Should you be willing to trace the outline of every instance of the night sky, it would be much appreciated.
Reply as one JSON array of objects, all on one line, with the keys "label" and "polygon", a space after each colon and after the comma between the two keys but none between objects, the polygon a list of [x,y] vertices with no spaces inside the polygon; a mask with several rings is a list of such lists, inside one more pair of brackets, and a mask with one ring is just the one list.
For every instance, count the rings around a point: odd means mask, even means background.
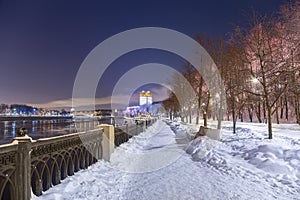
[{"label": "night sky", "polygon": [[[0,102],[9,104],[16,103],[32,104],[44,107],[66,107],[67,100],[71,98],[73,85],[76,74],[82,62],[89,52],[102,41],[115,34],[129,29],[141,27],[162,27],[176,30],[193,37],[197,34],[205,33],[212,37],[225,36],[231,31],[233,26],[245,22],[247,16],[251,9],[255,9],[263,13],[277,12],[283,1],[269,0],[244,0],[174,1],[99,1],[51,0],[0,0]],[[170,53],[157,50],[141,50],[124,55],[116,60],[101,79],[101,90],[97,91],[97,98],[102,98],[110,96],[115,83],[125,72],[135,66],[150,62],[156,62],[168,65],[179,69],[185,62],[180,58]],[[164,90],[158,86],[144,86],[143,89],[153,89],[156,96],[154,100],[158,100],[159,92]]]}]

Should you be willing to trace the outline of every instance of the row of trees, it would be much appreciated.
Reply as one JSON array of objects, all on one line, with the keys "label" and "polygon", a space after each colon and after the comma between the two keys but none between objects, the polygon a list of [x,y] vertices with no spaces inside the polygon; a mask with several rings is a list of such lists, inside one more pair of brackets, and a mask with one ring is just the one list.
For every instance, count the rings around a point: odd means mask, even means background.
[{"label": "row of trees", "polygon": [[[226,111],[228,120],[232,120],[234,133],[238,117],[242,122],[246,117],[249,121],[268,122],[268,128],[269,138],[272,139],[272,122],[289,121],[294,121],[300,125],[300,24],[300,1],[296,0],[282,6],[279,13],[273,16],[261,15],[254,11],[249,21],[244,27],[236,26],[230,35],[229,39],[212,39],[205,35],[197,35],[196,39],[209,53],[218,67],[225,85],[227,107]],[[202,77],[194,68],[187,63],[184,67],[184,71],[183,75],[195,91],[189,91],[181,77],[173,77],[171,84],[173,87],[173,92],[168,100],[164,102],[165,109],[172,113],[179,113],[183,120],[190,122],[193,114],[197,114],[196,123],[199,123],[200,114],[205,119],[208,117],[217,118],[219,117],[213,109],[211,101],[217,97],[211,97],[210,91]],[[179,103],[177,94],[183,94],[185,101]],[[196,94],[196,98],[191,95],[193,92]]]}]

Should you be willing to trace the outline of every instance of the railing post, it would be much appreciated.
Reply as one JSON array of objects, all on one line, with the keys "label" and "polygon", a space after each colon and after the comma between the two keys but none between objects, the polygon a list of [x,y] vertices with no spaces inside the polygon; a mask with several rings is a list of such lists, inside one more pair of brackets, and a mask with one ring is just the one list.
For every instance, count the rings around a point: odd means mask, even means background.
[{"label": "railing post", "polygon": [[114,127],[115,126],[106,124],[101,124],[99,127],[103,129],[102,150],[103,148],[103,158],[105,161],[109,161],[110,159],[110,157],[113,152],[115,145],[114,138],[115,140]]},{"label": "railing post", "polygon": [[17,154],[16,171],[16,199],[19,200],[29,200],[31,197],[31,165],[30,150],[31,152],[32,139],[26,133],[25,129],[21,129],[17,137],[14,138],[13,143],[18,144]]}]

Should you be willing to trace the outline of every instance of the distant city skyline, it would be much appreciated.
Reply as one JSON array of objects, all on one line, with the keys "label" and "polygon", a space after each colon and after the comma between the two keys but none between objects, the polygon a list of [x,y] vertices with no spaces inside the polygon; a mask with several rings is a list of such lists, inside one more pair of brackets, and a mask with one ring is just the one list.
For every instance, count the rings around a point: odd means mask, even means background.
[{"label": "distant city skyline", "polygon": [[[226,1],[190,1],[186,2],[178,1],[153,1],[149,2],[135,1],[114,3],[98,1],[40,1],[36,0],[28,1],[19,1],[1,0],[0,5],[0,64],[1,68],[0,85],[0,103],[13,104],[26,104],[46,108],[62,108],[69,107],[72,99],[72,90],[77,71],[85,58],[94,47],[104,40],[115,34],[129,29],[141,27],[162,27],[177,30],[193,38],[198,34],[204,33],[214,38],[219,36],[227,37],[233,26],[244,22],[252,9],[265,13],[277,12],[280,6],[284,1],[275,1],[271,0],[261,1],[257,0],[243,1],[234,0]],[[123,74],[134,67],[146,63],[162,63],[180,70],[185,61],[173,54],[162,51],[147,49],[148,50],[135,51],[120,57],[109,67],[100,81],[101,89],[96,92],[96,104],[109,104],[114,86]],[[138,103],[138,93],[142,90],[150,90],[153,95],[153,101],[160,101],[167,97],[169,90],[162,86],[149,84],[139,87],[131,98],[131,102]],[[154,76],[158,72],[154,72],[148,76]]]}]

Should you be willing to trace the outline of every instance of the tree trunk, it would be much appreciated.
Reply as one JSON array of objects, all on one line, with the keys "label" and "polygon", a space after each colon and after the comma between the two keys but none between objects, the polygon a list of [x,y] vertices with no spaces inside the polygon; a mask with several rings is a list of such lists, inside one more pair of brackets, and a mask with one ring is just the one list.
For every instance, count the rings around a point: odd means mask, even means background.
[{"label": "tree trunk", "polygon": [[[232,110],[232,114],[233,126],[233,132],[235,135],[236,131],[236,116],[235,109],[233,106]],[[233,105],[234,107],[234,102]]]},{"label": "tree trunk", "polygon": [[248,106],[248,111],[250,122],[253,122],[253,117],[252,108]]},{"label": "tree trunk", "polygon": [[276,107],[276,120],[277,124],[281,123],[279,121],[279,116],[278,107]]},{"label": "tree trunk", "polygon": [[286,118],[287,122],[289,118],[289,116],[288,111],[289,113],[288,107],[288,103],[286,95],[285,97],[285,106],[286,112],[285,110]]},{"label": "tree trunk", "polygon": [[299,98],[297,94],[295,97],[295,106],[296,120],[297,123],[300,124],[300,113],[299,102]]},{"label": "tree trunk", "polygon": [[237,122],[236,118],[234,119],[233,120],[233,134],[236,134],[236,120]]},{"label": "tree trunk", "polygon": [[188,109],[189,115],[189,122],[191,125],[192,121],[192,116],[191,109],[190,105]]},{"label": "tree trunk", "polygon": [[201,75],[199,85],[198,101],[198,108],[197,113],[196,124],[199,124],[200,117],[201,113],[202,93],[202,89],[204,80],[203,79]]},{"label": "tree trunk", "polygon": [[243,113],[241,112],[239,113],[241,122],[245,121],[243,119]]},{"label": "tree trunk", "polygon": [[221,92],[220,98],[220,102],[218,104],[218,108],[217,106],[218,112],[218,120],[217,129],[221,129],[221,125],[223,118],[223,113],[222,104],[225,100],[223,99],[223,95]]},{"label": "tree trunk", "polygon": [[184,115],[184,111],[181,107],[180,113],[180,117],[182,122],[184,122],[185,114]]},{"label": "tree trunk", "polygon": [[207,114],[204,110],[203,115],[204,123],[204,127],[207,127]]},{"label": "tree trunk", "polygon": [[266,103],[264,100],[263,105],[263,109],[264,119],[264,123],[266,123],[266,118],[267,120],[266,113]]},{"label": "tree trunk", "polygon": [[182,113],[181,112],[180,117],[182,122],[184,122],[184,117]]},{"label": "tree trunk", "polygon": [[284,119],[283,118],[284,107],[282,98],[280,98],[280,119]]},{"label": "tree trunk", "polygon": [[258,108],[256,108],[256,112],[255,112],[258,120],[260,124],[261,122],[262,124],[261,114],[261,110],[260,101],[258,104]]},{"label": "tree trunk", "polygon": [[208,94],[206,105],[207,105],[205,109],[203,117],[204,117],[204,126],[207,127],[207,122],[208,114],[210,99],[210,94]]},{"label": "tree trunk", "polygon": [[220,105],[218,112],[218,120],[217,129],[221,129],[221,123],[223,119],[223,115],[221,106]]},{"label": "tree trunk", "polygon": [[271,109],[268,105],[268,109],[267,107],[268,111],[268,131],[269,139],[272,139],[272,118],[271,114],[272,116]]}]

